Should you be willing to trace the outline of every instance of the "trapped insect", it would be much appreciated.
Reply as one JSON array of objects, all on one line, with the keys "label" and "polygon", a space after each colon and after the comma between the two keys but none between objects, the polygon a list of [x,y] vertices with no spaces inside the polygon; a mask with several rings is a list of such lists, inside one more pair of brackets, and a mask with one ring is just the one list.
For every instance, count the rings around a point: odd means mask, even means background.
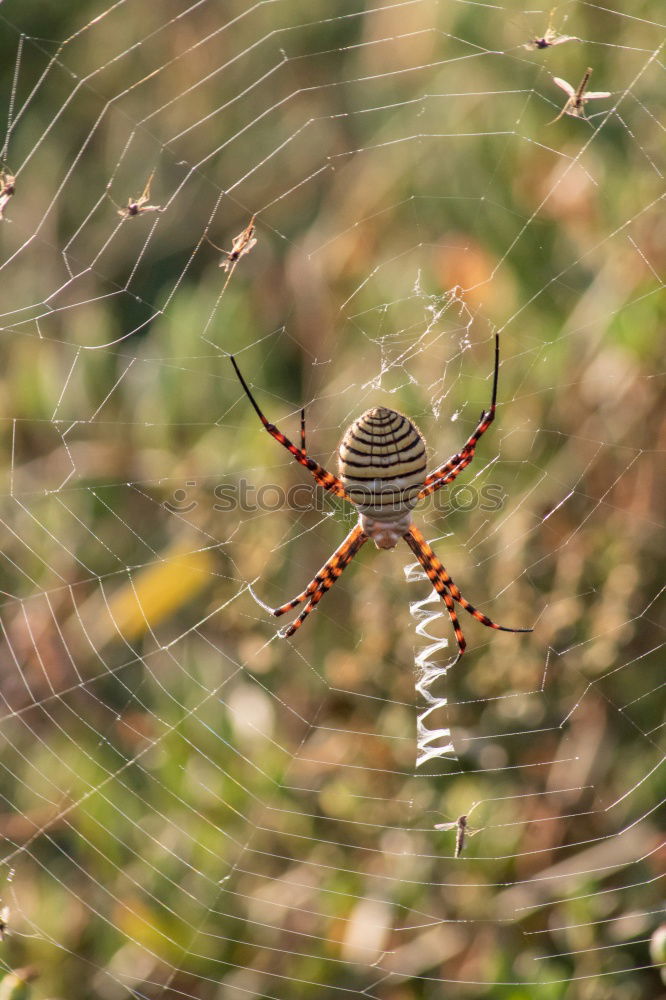
[{"label": "trapped insect", "polygon": [[212,244],[218,252],[224,254],[226,259],[220,262],[220,266],[228,273],[241,257],[249,253],[257,243],[257,239],[255,236],[255,216],[253,215],[245,229],[232,239],[232,248],[230,251],[224,250]]},{"label": "trapped insect", "polygon": [[584,105],[590,100],[605,98],[611,96],[611,92],[585,92],[593,70],[588,66],[578,87],[574,89],[567,81],[557,77],[553,77],[553,82],[568,95],[568,99],[561,111],[549,124],[553,124],[565,115],[580,118],[585,118]]},{"label": "trapped insect", "polygon": [[468,816],[463,814],[454,822],[435,824],[435,830],[442,831],[456,830],[456,836],[454,857],[459,859],[464,849],[467,836],[472,836],[479,831],[469,829]]},{"label": "trapped insect", "polygon": [[127,219],[144,213],[161,211],[161,205],[146,205],[150,198],[150,191],[155,172],[154,170],[149,177],[142,194],[137,198],[129,198],[126,208],[117,208],[117,214],[123,218]]},{"label": "trapped insect", "polygon": [[553,8],[550,13],[548,26],[545,33],[541,36],[534,37],[522,46],[527,50],[542,50],[571,41],[579,39],[574,36],[560,34],[552,27],[552,18],[557,8]]},{"label": "trapped insect", "polygon": [[414,553],[436,591],[444,601],[457,639],[459,659],[465,651],[466,642],[456,614],[455,601],[486,627],[509,632],[532,632],[525,628],[511,628],[497,624],[467,601],[412,520],[411,511],[418,501],[452,482],[473,460],[477,443],[495,418],[499,368],[499,339],[496,335],[492,396],[490,409],[482,411],[478,426],[459,451],[441,466],[426,475],[426,446],[420,431],[405,415],[385,407],[375,407],[362,414],[346,431],[339,447],[339,478],[329,472],[307,454],[305,439],[305,415],[301,410],[301,447],[297,447],[264,416],[232,356],[231,361],[243,388],[266,430],[311,472],[318,485],[356,507],[360,513],[357,524],[303,592],[281,607],[268,609],[277,617],[305,602],[305,607],[294,621],[280,634],[284,637],[292,636],[369,538],[381,549],[393,549],[402,538]]},{"label": "trapped insect", "polygon": [[3,169],[0,172],[0,220],[4,219],[4,210],[8,202],[15,192],[15,178],[12,173]]}]

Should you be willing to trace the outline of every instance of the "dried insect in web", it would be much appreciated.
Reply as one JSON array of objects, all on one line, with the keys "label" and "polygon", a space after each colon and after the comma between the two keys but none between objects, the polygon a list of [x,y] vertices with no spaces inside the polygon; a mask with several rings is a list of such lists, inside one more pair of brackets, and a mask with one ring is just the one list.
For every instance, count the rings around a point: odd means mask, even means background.
[{"label": "dried insect in web", "polygon": [[426,445],[421,433],[405,415],[385,407],[375,407],[361,415],[346,431],[339,447],[339,477],[332,474],[308,455],[305,442],[305,419],[301,411],[301,448],[295,445],[264,416],[234,359],[230,359],[242,387],[264,427],[296,460],[310,471],[318,485],[356,507],[359,513],[358,523],[302,593],[275,610],[259,602],[277,618],[303,603],[304,608],[292,624],[278,634],[287,638],[295,633],[369,538],[381,549],[393,549],[401,539],[406,542],[423,568],[434,589],[445,603],[457,639],[459,659],[465,651],[466,641],[458,620],[454,601],[486,627],[507,632],[529,632],[533,629],[507,627],[496,623],[466,600],[424,537],[412,521],[411,512],[418,501],[452,482],[473,460],[477,443],[495,419],[499,369],[499,339],[496,335],[492,395],[490,409],[482,411],[479,423],[462,448],[441,466],[426,474]]},{"label": "dried insect in web", "polygon": [[481,830],[479,829],[470,829],[468,821],[470,816],[463,814],[454,822],[441,823],[435,825],[435,829],[439,831],[447,831],[455,829],[456,833],[454,858],[461,857],[467,838],[473,836]]},{"label": "dried insect in web", "polygon": [[458,859],[461,855],[464,847],[468,821],[466,815],[461,815],[458,819],[456,825],[456,839],[454,857]]},{"label": "dried insect in web", "polygon": [[578,118],[586,118],[584,107],[589,100],[611,97],[611,92],[587,92],[586,89],[593,71],[588,66],[579,85],[575,90],[567,81],[557,77],[553,77],[553,82],[568,95],[568,99],[561,111],[549,124],[553,124],[565,115]]},{"label": "dried insect in web", "polygon": [[4,210],[8,202],[15,192],[15,177],[10,171],[3,169],[0,172],[0,220],[4,219]]},{"label": "dried insect in web", "polygon": [[142,194],[137,198],[129,198],[126,208],[117,208],[117,214],[124,219],[128,219],[144,213],[161,211],[161,205],[149,205],[145,203],[149,201],[151,187],[155,172],[153,170],[147,181]]},{"label": "dried insect in web", "polygon": [[257,243],[257,239],[255,236],[255,215],[253,215],[245,229],[232,239],[232,249],[229,251],[218,247],[209,240],[212,246],[220,253],[224,255],[226,259],[222,260],[219,266],[228,273],[232,270],[242,256],[247,255],[254,247]]},{"label": "dried insect in web", "polygon": [[548,27],[543,35],[534,37],[528,42],[523,45],[524,49],[532,51],[546,49],[569,41],[580,40],[575,36],[564,35],[560,33],[553,28],[553,17],[557,9],[556,7],[550,10]]}]

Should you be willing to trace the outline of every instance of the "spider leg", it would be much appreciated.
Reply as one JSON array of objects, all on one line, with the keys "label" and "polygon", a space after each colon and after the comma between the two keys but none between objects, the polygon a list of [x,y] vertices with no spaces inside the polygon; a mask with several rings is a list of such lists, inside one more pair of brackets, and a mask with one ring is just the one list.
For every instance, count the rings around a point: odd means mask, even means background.
[{"label": "spider leg", "polygon": [[304,412],[301,413],[301,448],[296,447],[275,425],[269,422],[260,409],[238,367],[234,357],[230,356],[231,362],[245,392],[266,430],[282,445],[291,453],[296,460],[310,471],[318,485],[351,503],[353,502],[346,492],[340,479],[329,472],[312,458],[308,456],[305,450],[305,427]]},{"label": "spider leg", "polygon": [[456,637],[459,652],[456,663],[464,653],[466,648],[466,641],[456,613],[453,600],[439,571],[441,564],[423,537],[413,525],[403,537],[416,556],[419,562],[423,567],[434,589],[442,598],[446,605]]},{"label": "spider leg", "polygon": [[418,529],[413,524],[403,537],[416,556],[426,573],[435,590],[443,597],[450,615],[458,643],[460,656],[465,650],[465,640],[455,614],[452,610],[454,600],[458,602],[469,614],[487,627],[502,631],[520,633],[532,632],[532,629],[506,627],[495,622],[465,599],[441,562]]},{"label": "spider leg", "polygon": [[498,384],[499,364],[499,335],[495,334],[495,361],[491,402],[490,409],[482,411],[478,426],[460,451],[440,467],[434,470],[426,476],[424,485],[418,495],[418,499],[424,498],[452,481],[470,464],[474,457],[476,445],[481,437],[490,426],[494,419],[495,415]]},{"label": "spider leg", "polygon": [[458,602],[470,615],[488,627],[509,632],[524,633],[533,632],[532,628],[512,628],[499,625],[482,612],[477,609],[463,597],[459,589],[422,534],[413,524],[410,529],[412,536],[430,558],[431,562],[438,570],[440,576],[454,600]]},{"label": "spider leg", "polygon": [[273,610],[272,613],[277,617],[284,614],[305,601],[308,602],[302,612],[286,630],[280,633],[282,637],[288,637],[294,634],[324,595],[332,586],[366,541],[368,537],[362,529],[359,522],[339,547],[319,571],[305,590],[295,598],[284,605]]}]

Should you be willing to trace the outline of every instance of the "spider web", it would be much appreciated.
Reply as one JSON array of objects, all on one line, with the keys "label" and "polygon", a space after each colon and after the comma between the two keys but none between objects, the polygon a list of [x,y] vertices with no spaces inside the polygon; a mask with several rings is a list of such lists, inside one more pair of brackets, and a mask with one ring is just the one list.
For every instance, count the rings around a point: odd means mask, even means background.
[{"label": "spider web", "polygon": [[[292,2],[44,5],[7,0],[1,5],[4,219],[0,225],[6,477],[2,500],[2,702],[3,969],[35,969],[43,996],[284,998],[358,995],[389,1000],[442,996],[647,999],[660,989],[647,944],[662,914],[659,802],[663,625],[659,621],[663,568],[658,459],[663,449],[664,77],[662,5],[646,0],[623,12],[593,2],[563,3],[554,11],[455,0],[331,5]],[[354,523],[354,512],[312,489],[308,475],[262,430],[228,363],[233,352],[267,416],[298,441],[300,407],[307,405],[308,449],[330,469],[344,427],[377,401],[410,414],[425,434],[432,469],[461,447],[490,398],[495,331],[502,354],[497,418],[464,476],[418,508],[414,517],[469,600],[503,624],[535,628],[529,637],[497,633],[461,618],[469,649],[454,669],[451,623],[403,546],[380,554],[367,546],[292,641],[276,638],[276,623],[252,595],[274,607],[300,592]],[[593,89],[612,93],[549,126],[567,100],[552,75],[576,85],[590,65]],[[258,244],[224,271],[219,264],[255,215]],[[544,51],[525,46],[550,28],[573,39]],[[458,816],[469,817],[462,856],[453,858]]]}]

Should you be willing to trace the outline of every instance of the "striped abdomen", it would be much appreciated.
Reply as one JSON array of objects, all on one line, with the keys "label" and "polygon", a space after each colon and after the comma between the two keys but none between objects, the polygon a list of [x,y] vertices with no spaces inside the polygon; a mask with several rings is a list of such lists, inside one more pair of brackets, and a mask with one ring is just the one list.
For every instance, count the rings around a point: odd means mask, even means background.
[{"label": "striped abdomen", "polygon": [[426,474],[426,451],[424,439],[413,423],[405,416],[389,408],[377,407],[366,412],[347,429],[339,448],[339,473],[347,493],[362,512],[380,520],[392,520],[414,507],[419,491],[423,487]]}]

